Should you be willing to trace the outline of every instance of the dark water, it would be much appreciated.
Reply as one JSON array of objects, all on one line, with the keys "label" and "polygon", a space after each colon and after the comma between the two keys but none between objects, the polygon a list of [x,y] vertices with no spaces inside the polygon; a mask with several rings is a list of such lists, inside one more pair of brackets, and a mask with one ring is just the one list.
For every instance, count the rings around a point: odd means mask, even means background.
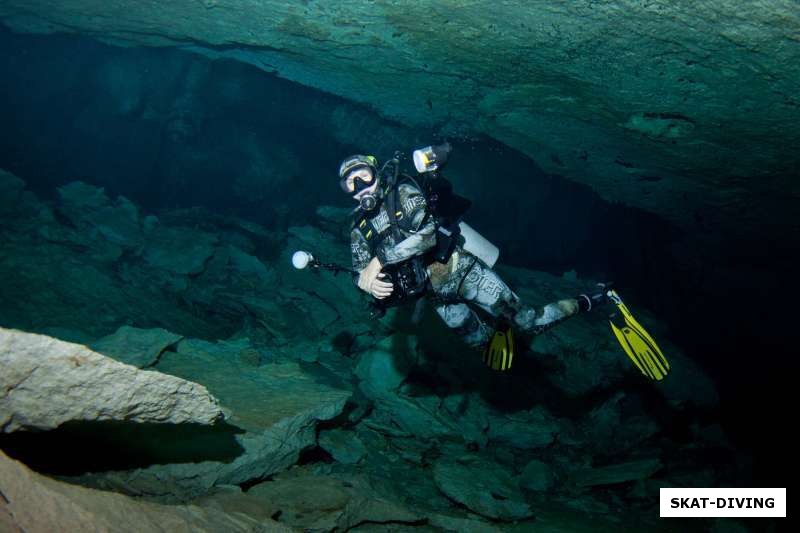
[{"label": "dark water", "polygon": [[[0,166],[25,180],[29,188],[44,198],[55,198],[55,188],[77,179],[105,188],[109,195],[123,194],[147,212],[201,206],[215,213],[238,216],[282,233],[289,227],[313,223],[318,205],[350,206],[337,186],[336,169],[343,156],[357,152],[375,153],[382,158],[442,139],[433,131],[413,131],[398,123],[385,121],[363,106],[289,82],[237,62],[211,59],[174,50],[112,47],[79,37],[15,35],[0,27]],[[559,275],[574,270],[580,278],[615,281],[632,306],[648,308],[666,324],[670,338],[714,380],[721,394],[721,406],[695,415],[704,423],[720,422],[732,438],[741,461],[754,460],[753,468],[738,481],[740,485],[786,486],[784,466],[793,462],[792,440],[785,436],[791,417],[796,359],[794,258],[785,252],[765,257],[758,243],[727,242],[720,229],[720,247],[710,256],[707,250],[683,248],[681,253],[692,253],[691,261],[675,255],[673,244],[685,242],[689,235],[654,215],[605,201],[587,187],[542,172],[532,160],[492,140],[483,138],[450,138],[455,148],[446,173],[460,193],[474,201],[468,220],[501,248],[504,263]],[[686,441],[687,420],[675,420],[672,438]],[[86,438],[86,431],[66,428],[66,441]],[[348,116],[358,117],[358,123],[344,128]],[[136,457],[129,466],[148,463]],[[580,412],[581,404],[563,407]]]}]

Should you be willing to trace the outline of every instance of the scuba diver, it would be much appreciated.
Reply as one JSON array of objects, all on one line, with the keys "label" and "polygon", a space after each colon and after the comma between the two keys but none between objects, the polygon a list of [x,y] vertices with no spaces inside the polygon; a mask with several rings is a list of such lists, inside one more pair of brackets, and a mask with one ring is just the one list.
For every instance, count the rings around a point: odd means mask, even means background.
[{"label": "scuba diver", "polygon": [[[456,331],[468,345],[482,350],[485,363],[496,370],[508,370],[513,362],[513,329],[535,335],[609,300],[607,289],[561,300],[536,308],[523,302],[492,268],[499,252],[460,219],[470,201],[452,193],[452,187],[437,174],[451,149],[448,143],[419,150],[414,153],[414,162],[420,175],[417,179],[399,172],[399,153],[379,169],[377,159],[369,155],[353,155],[342,161],[339,170],[340,187],[360,205],[355,209],[351,234],[352,270],[354,281],[361,290],[375,298],[374,303],[379,312],[391,305],[427,298],[448,327]],[[497,323],[490,326],[475,309],[481,310]]]}]

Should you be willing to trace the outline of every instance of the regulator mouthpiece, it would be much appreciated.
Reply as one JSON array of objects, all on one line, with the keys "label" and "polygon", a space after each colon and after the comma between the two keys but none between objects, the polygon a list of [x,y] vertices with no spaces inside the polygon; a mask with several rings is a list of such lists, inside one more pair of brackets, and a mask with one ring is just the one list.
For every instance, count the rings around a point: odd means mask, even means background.
[{"label": "regulator mouthpiece", "polygon": [[314,261],[313,257],[309,252],[303,251],[296,251],[292,257],[292,263],[294,267],[299,270],[305,268]]},{"label": "regulator mouthpiece", "polygon": [[433,145],[413,151],[413,159],[416,170],[421,174],[438,170],[445,164],[452,147],[448,142],[437,145]]},{"label": "regulator mouthpiece", "polygon": [[359,201],[360,207],[363,211],[368,212],[373,211],[377,207],[378,203],[378,199],[376,195],[372,194],[366,194],[361,197]]}]

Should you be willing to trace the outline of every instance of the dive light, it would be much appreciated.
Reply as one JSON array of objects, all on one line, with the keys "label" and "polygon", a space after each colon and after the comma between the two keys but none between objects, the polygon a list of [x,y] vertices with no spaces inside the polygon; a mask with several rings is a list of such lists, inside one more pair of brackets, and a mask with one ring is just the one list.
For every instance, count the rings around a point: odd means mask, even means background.
[{"label": "dive light", "polygon": [[413,159],[416,170],[421,174],[429,172],[434,172],[441,168],[446,162],[449,154],[453,147],[447,142],[437,145],[433,145],[418,149],[413,152]]},{"label": "dive light", "polygon": [[312,271],[326,270],[331,272],[335,275],[341,272],[345,272],[354,275],[359,275],[359,272],[353,270],[334,263],[324,263],[313,256],[310,252],[299,250],[294,253],[292,257],[292,264],[296,269],[301,270],[310,267]]},{"label": "dive light", "polygon": [[292,263],[294,267],[299,270],[304,269],[311,263],[312,265],[315,261],[313,255],[308,252],[304,251],[296,251],[292,257]]}]

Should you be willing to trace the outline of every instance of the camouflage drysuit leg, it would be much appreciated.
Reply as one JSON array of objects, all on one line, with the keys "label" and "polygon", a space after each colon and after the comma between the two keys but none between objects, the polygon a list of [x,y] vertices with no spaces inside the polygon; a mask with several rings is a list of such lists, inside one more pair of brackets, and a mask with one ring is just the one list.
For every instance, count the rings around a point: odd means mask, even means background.
[{"label": "camouflage drysuit leg", "polygon": [[439,284],[432,278],[434,290],[441,300],[435,309],[448,326],[456,330],[468,344],[479,347],[487,342],[492,331],[470,306],[477,306],[494,317],[500,318],[522,331],[532,334],[538,334],[578,312],[578,302],[573,299],[560,300],[537,309],[522,303],[519,298],[497,274],[483,262],[468,253],[460,253],[452,259],[458,263],[451,265],[451,273]]}]

